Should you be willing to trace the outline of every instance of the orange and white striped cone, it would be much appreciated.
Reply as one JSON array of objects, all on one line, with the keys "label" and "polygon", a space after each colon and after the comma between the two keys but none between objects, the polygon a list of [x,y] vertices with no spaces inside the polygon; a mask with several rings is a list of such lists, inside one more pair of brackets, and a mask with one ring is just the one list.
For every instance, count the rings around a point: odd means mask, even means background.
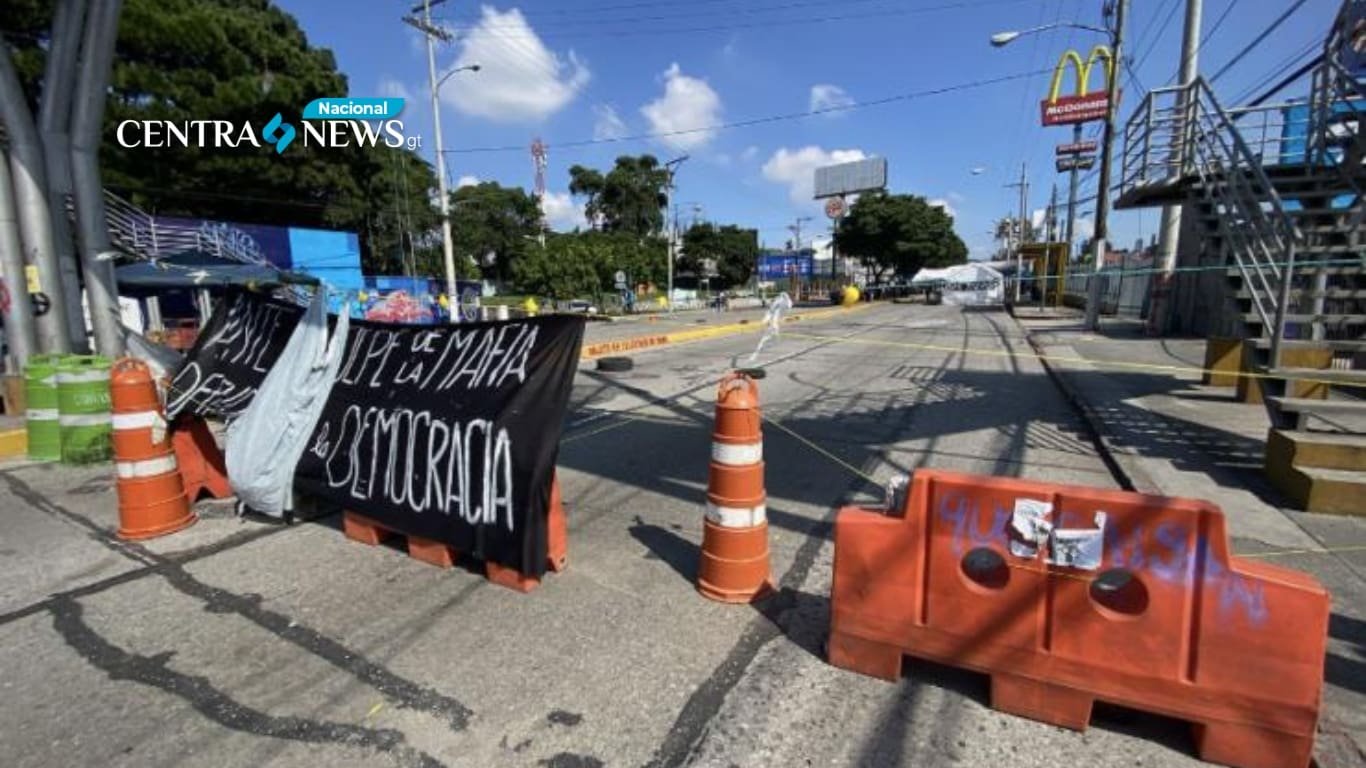
[{"label": "orange and white striped cone", "polygon": [[181,530],[197,521],[185,492],[154,381],[147,365],[134,357],[117,360],[111,371],[112,431],[119,502],[119,538],[127,540],[147,539]]},{"label": "orange and white striped cone", "polygon": [[729,603],[748,603],[771,590],[768,533],[761,424],[757,386],[752,378],[740,373],[730,373],[722,380],[718,390],[703,539],[697,588],[706,598]]}]

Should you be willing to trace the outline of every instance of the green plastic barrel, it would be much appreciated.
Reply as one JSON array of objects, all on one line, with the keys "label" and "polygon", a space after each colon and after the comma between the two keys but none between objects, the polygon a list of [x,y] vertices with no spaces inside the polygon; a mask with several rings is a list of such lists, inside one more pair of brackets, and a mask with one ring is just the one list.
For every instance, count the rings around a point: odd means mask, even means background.
[{"label": "green plastic barrel", "polygon": [[57,389],[61,446],[61,459],[63,463],[82,464],[109,460],[112,454],[112,429],[110,383],[110,359],[102,356],[86,355],[72,355],[63,357],[57,368]]},{"label": "green plastic barrel", "polygon": [[56,375],[61,356],[52,354],[30,356],[25,369],[25,392],[27,407],[26,417],[28,452],[29,459],[53,461],[60,459],[61,451],[59,424],[59,408]]}]

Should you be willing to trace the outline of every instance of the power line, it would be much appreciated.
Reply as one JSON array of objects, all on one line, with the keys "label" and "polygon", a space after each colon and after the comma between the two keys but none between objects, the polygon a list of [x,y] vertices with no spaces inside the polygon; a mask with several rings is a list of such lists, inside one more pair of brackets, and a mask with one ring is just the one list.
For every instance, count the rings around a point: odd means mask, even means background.
[{"label": "power line", "polygon": [[[887,10],[863,13],[792,19],[778,19],[744,23],[688,27],[661,27],[626,30],[587,30],[579,32],[559,32],[553,29],[545,32],[536,32],[539,37],[566,38],[623,37],[686,34],[702,32],[720,32],[741,29],[770,29],[774,27],[827,23],[894,16],[915,16],[939,11],[968,8],[977,9],[986,6],[1014,4],[1028,2],[1038,2],[1038,0],[983,0],[979,2],[965,0],[941,5]],[[500,26],[509,29],[522,29],[521,25],[493,25],[479,24],[472,27],[464,27],[459,31],[466,32],[477,30],[496,38]]]},{"label": "power line", "polygon": [[[830,8],[830,0],[803,0],[799,2],[787,2],[775,5],[762,6],[748,5],[738,8],[727,8],[648,16],[604,17],[600,15],[589,16],[580,9],[575,9],[572,13],[583,18],[568,20],[554,20],[543,23],[557,28],[590,27],[607,24],[647,22],[663,22],[694,18],[710,19],[725,18],[737,15],[755,15],[802,9],[811,7]],[[468,27],[480,24],[479,19],[442,17],[447,21]],[[873,2],[884,2],[888,0],[842,0],[840,7]],[[519,26],[514,24],[483,24],[484,29]],[[543,12],[523,12],[524,17],[540,17]],[[1032,0],[998,0],[998,2],[1026,2]],[[895,9],[881,9],[878,13],[895,12]],[[678,3],[667,3],[676,8]]]},{"label": "power line", "polygon": [[1258,45],[1295,12],[1305,4],[1308,0],[1297,0],[1250,43],[1231,59],[1208,80],[1211,84],[1215,82],[1232,67]]},{"label": "power line", "polygon": [[[1322,45],[1322,38],[1315,36],[1298,48],[1296,52],[1281,61],[1260,77],[1253,80],[1253,84],[1246,88],[1242,94],[1233,101],[1234,105],[1241,105],[1277,77],[1289,69],[1300,67],[1306,58],[1312,56],[1316,64],[1318,57],[1313,55]],[[1283,79],[1275,88],[1263,94],[1259,102],[1292,83],[1312,68],[1312,64],[1293,73],[1291,77]]]},{"label": "power line", "polygon": [[[796,113],[781,114],[679,130],[639,134],[608,138],[579,140],[547,144],[551,148],[561,149],[647,140],[747,127],[764,124],[804,119],[826,114],[849,111],[967,90],[1028,78],[1052,70],[1047,69],[1014,74],[968,82],[859,102]],[[444,150],[448,154],[467,154],[517,151],[522,152],[526,150],[522,144],[511,145],[459,148]]]}]

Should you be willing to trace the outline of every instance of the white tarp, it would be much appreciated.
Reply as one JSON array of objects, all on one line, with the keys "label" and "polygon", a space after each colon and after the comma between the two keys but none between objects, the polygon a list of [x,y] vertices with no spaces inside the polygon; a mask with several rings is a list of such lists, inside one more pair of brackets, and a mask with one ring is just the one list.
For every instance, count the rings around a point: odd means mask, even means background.
[{"label": "white tarp", "polygon": [[277,361],[266,376],[247,410],[229,425],[225,445],[225,461],[229,482],[242,504],[254,511],[280,517],[293,508],[292,490],[294,473],[319,418],[339,369],[349,329],[349,305],[339,313],[335,328],[329,339],[325,291],[318,290]]},{"label": "white tarp", "polygon": [[1003,276],[996,270],[981,263],[968,263],[940,269],[922,269],[912,278],[911,285],[918,287],[939,286],[945,304],[963,306],[987,306],[1003,304],[1005,296]]}]

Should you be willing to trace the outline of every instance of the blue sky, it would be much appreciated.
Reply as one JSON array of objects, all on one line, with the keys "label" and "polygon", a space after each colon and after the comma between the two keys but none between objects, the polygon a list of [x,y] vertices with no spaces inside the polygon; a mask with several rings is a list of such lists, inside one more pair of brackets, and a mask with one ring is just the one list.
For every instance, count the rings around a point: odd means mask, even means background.
[{"label": "blue sky", "polygon": [[[1042,208],[1054,181],[1064,198],[1066,178],[1053,170],[1053,146],[1070,139],[1070,128],[1040,128],[1038,103],[1046,94],[1050,74],[841,112],[664,138],[568,147],[570,142],[713,126],[720,123],[808,112],[815,105],[863,102],[1051,69],[1067,47],[1088,49],[1098,36],[1066,29],[1025,37],[999,50],[986,43],[991,33],[1063,21],[1100,24],[1099,0],[844,0],[834,3],[799,0],[540,0],[480,5],[452,0],[434,8],[433,16],[457,36],[438,48],[438,70],[477,61],[482,72],[455,74],[442,89],[443,132],[447,149],[517,147],[513,150],[449,153],[447,175],[532,187],[533,165],[527,147],[537,135],[549,145],[548,212],[558,229],[570,226],[575,212],[566,193],[569,166],[577,163],[607,169],[618,154],[650,152],[662,158],[691,155],[679,173],[676,198],[708,220],[757,227],[766,244],[782,244],[795,217],[809,215],[804,232],[829,226],[818,205],[808,200],[811,167],[861,154],[888,157],[892,189],[946,202],[974,257],[986,256],[993,247],[988,231],[995,218],[1018,209],[1017,191],[1005,188],[1028,162],[1032,208]],[[332,48],[355,96],[400,95],[409,99],[404,115],[409,132],[431,136],[425,48],[418,33],[400,21],[412,3],[398,0],[340,4],[330,0],[278,0],[299,19],[312,44]],[[1310,0],[1214,84],[1217,95],[1228,105],[1261,83],[1279,80],[1276,67],[1324,38],[1340,0]],[[1164,85],[1175,73],[1185,0],[1132,0],[1127,50],[1142,88]],[[1213,74],[1287,9],[1286,0],[1205,0],[1204,28],[1207,32],[1232,2],[1232,10],[1199,53],[1202,73]],[[1117,212],[1110,240],[1121,247],[1154,234],[1159,212]],[[1128,83],[1123,106],[1132,108],[1142,96]],[[1283,92],[1281,98],[1303,94],[1307,85]],[[1094,194],[1094,175],[1083,188],[1083,197]]]}]

